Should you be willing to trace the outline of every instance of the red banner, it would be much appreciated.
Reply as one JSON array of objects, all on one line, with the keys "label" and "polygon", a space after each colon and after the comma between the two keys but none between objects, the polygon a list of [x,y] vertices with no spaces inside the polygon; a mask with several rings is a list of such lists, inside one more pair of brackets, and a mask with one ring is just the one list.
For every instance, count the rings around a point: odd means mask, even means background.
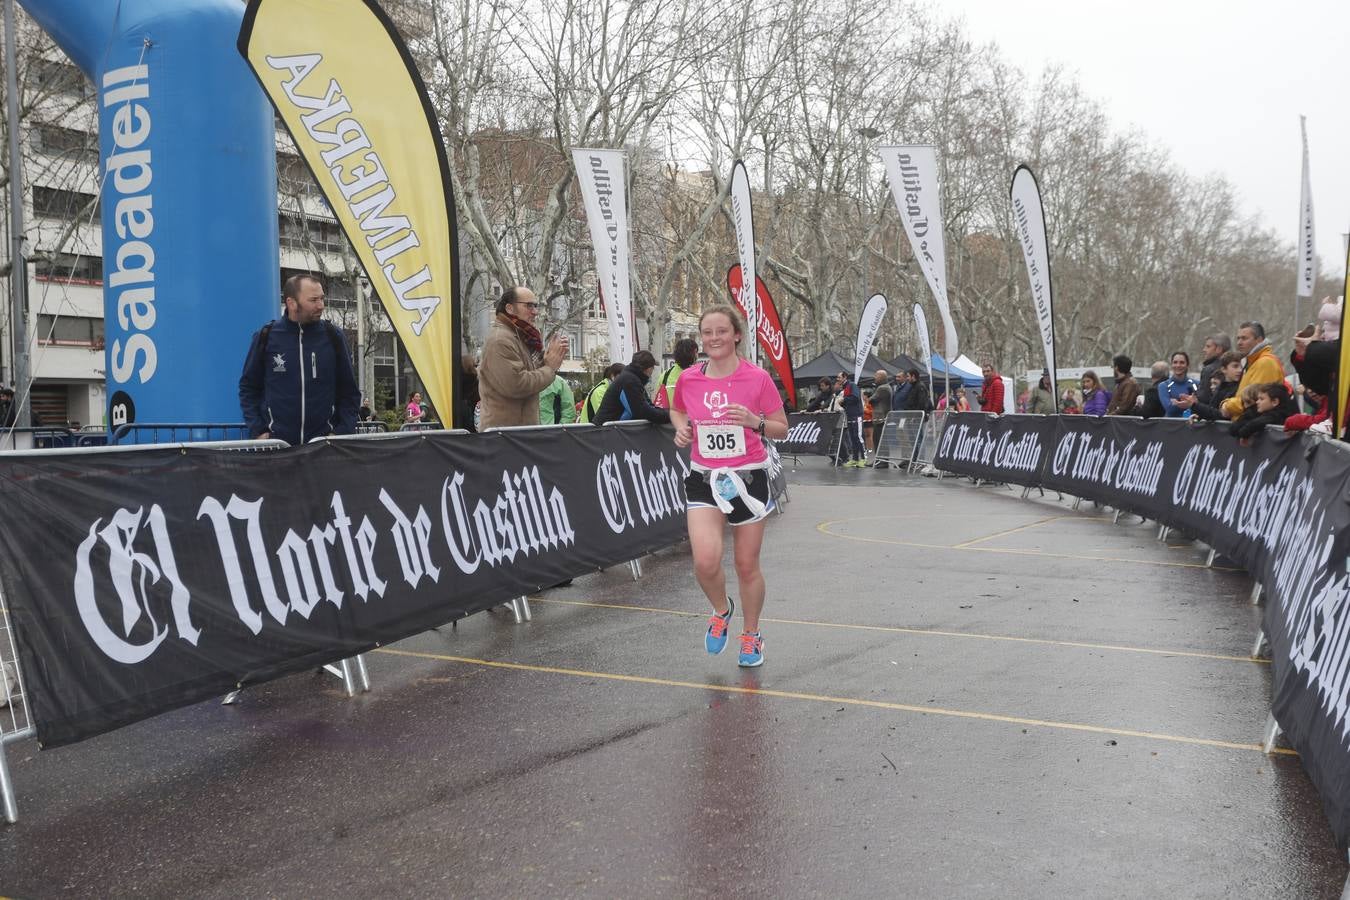
[{"label": "red banner", "polygon": [[[795,385],[793,379],[793,369],[789,346],[775,306],[762,279],[756,277],[756,291],[759,309],[758,324],[758,340],[787,393],[787,408],[796,410]],[[742,283],[741,265],[735,264],[728,270],[727,283],[732,298],[744,316],[746,310],[739,300]]]}]

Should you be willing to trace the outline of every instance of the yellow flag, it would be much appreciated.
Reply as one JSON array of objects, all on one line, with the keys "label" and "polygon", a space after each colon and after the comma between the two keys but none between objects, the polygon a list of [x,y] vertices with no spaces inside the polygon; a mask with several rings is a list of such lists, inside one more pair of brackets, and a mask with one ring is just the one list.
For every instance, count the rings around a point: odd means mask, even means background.
[{"label": "yellow flag", "polygon": [[275,106],[359,258],[443,422],[450,426],[455,418],[455,382],[460,352],[457,241],[449,165],[425,87],[396,29],[374,0],[249,0],[237,46]]}]

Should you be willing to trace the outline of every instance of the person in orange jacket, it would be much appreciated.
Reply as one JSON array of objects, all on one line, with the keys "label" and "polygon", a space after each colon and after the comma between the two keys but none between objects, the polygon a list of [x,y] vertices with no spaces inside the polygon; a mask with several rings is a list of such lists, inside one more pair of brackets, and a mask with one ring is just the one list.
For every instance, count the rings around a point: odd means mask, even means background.
[{"label": "person in orange jacket", "polygon": [[1284,382],[1285,376],[1283,366],[1268,341],[1264,327],[1256,320],[1243,323],[1238,331],[1236,341],[1238,351],[1246,356],[1243,376],[1239,384],[1238,395],[1223,402],[1219,408],[1229,420],[1235,420],[1242,416],[1244,409],[1240,397],[1243,390],[1249,386]]}]

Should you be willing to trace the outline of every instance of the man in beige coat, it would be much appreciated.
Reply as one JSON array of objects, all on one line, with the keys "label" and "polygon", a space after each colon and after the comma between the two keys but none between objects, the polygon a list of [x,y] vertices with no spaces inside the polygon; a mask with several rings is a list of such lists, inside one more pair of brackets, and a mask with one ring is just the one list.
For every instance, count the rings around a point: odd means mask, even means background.
[{"label": "man in beige coat", "polygon": [[481,405],[480,429],[539,424],[539,393],[553,382],[558,368],[567,355],[568,343],[565,336],[555,337],[545,351],[540,333],[534,324],[540,306],[531,290],[524,287],[512,287],[504,291],[496,305],[496,314],[483,348],[478,370]]}]

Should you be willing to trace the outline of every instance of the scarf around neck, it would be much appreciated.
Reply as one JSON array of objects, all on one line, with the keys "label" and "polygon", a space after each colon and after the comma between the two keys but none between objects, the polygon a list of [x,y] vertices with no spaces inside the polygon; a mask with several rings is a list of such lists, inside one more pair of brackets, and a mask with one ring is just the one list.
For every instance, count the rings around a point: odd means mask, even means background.
[{"label": "scarf around neck", "polygon": [[541,335],[537,328],[524,320],[505,312],[497,313],[497,320],[503,324],[513,329],[525,344],[532,357],[541,357],[543,349]]}]

